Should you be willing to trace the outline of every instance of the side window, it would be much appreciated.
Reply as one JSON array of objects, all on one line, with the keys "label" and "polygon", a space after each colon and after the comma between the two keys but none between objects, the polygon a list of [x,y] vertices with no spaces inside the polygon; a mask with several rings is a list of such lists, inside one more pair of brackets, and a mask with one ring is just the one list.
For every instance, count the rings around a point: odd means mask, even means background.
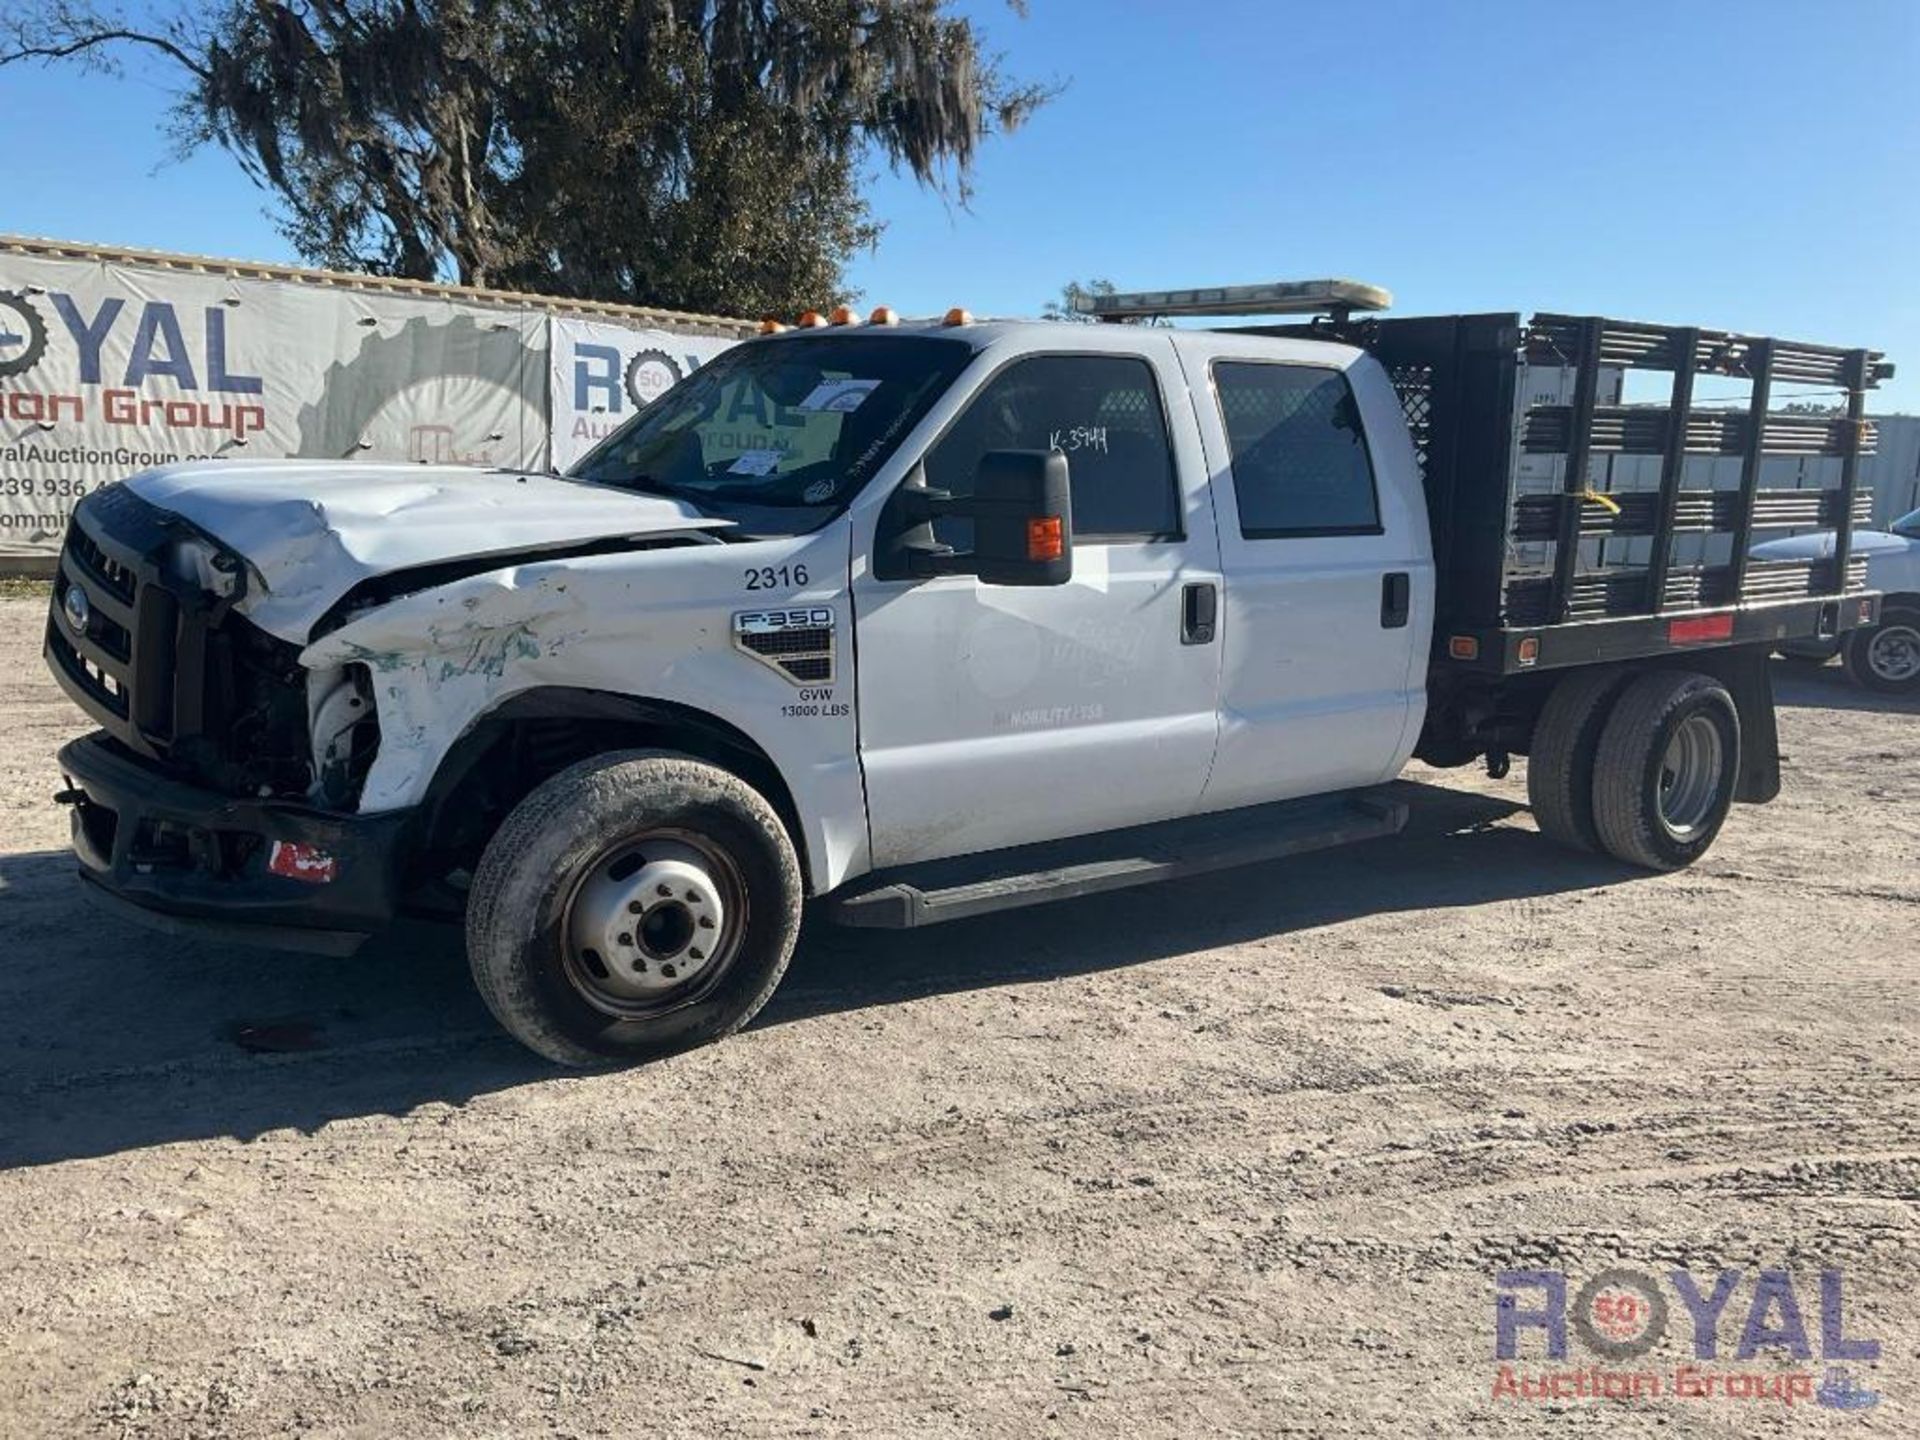
[{"label": "side window", "polygon": [[[990,380],[925,458],[927,484],[959,494],[970,493],[981,457],[994,450],[1061,450],[1069,457],[1075,538],[1178,536],[1181,529],[1177,487],[1161,395],[1150,365],[1134,356],[1036,356],[1017,361]],[[963,549],[971,544],[970,521],[942,521],[936,528],[941,541]]]},{"label": "side window", "polygon": [[1372,466],[1355,398],[1345,375],[1328,369],[1271,363],[1216,362],[1212,374],[1227,438],[1241,534],[1247,538],[1381,533],[1379,512]]}]

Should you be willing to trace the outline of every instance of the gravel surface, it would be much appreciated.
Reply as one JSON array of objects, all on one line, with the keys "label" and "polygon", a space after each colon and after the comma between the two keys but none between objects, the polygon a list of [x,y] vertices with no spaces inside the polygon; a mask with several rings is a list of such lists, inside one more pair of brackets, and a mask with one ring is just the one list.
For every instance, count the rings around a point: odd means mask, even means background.
[{"label": "gravel surface", "polygon": [[[1229,875],[903,936],[814,928],[764,1017],[725,1045],[622,1074],[556,1074],[493,1031],[449,937],[422,930],[337,962],[164,939],[91,911],[71,874],[52,751],[83,727],[37,659],[41,601],[0,601],[0,1436],[47,1435],[1395,1435],[1920,1433],[1916,936],[1920,931],[1920,710],[1861,696],[1832,672],[1781,671],[1785,796],[1736,814],[1716,850],[1692,872],[1654,878],[1546,846],[1523,809],[1524,781],[1418,770],[1415,824],[1404,838]],[[1556,1268],[1580,1282],[1612,1267],[1746,1272],[1721,1324],[1721,1369],[1777,1373],[1779,1351],[1733,1359],[1758,1269],[1792,1271],[1821,1374],[1817,1270],[1844,1271],[1847,1331],[1882,1342],[1878,1363],[1851,1367],[1881,1403],[1853,1414],[1772,1399],[1511,1400],[1494,1397],[1494,1273]],[[1686,1363],[1692,1330],[1679,1304],[1646,1368]],[[1522,1371],[1553,1370],[1530,1333]]]}]

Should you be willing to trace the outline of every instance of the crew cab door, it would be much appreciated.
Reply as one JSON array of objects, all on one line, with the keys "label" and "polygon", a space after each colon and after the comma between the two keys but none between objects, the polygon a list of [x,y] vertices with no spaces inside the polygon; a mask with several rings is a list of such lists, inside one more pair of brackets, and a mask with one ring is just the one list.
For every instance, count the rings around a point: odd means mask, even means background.
[{"label": "crew cab door", "polygon": [[1398,399],[1383,369],[1364,353],[1321,344],[1191,334],[1178,342],[1194,395],[1212,483],[1225,585],[1222,629],[1221,739],[1201,808],[1215,810],[1376,783],[1396,775],[1412,750],[1424,717],[1426,661],[1432,622],[1433,574],[1423,487]]},{"label": "crew cab door", "polygon": [[[1073,504],[1073,579],[1062,586],[991,586],[969,576],[879,582],[858,557],[871,554],[871,533],[856,542],[855,583],[860,741],[875,867],[964,854],[1177,817],[1197,806],[1215,746],[1220,649],[1208,607],[1218,599],[1219,573],[1199,440],[1169,338],[1135,331],[1111,337],[1095,332],[1054,352],[1000,355],[990,346],[956,387],[958,397],[922,462],[928,484],[965,495],[982,456],[991,451],[1060,449],[1068,456]],[[937,538],[969,549],[968,521],[941,521]]]}]

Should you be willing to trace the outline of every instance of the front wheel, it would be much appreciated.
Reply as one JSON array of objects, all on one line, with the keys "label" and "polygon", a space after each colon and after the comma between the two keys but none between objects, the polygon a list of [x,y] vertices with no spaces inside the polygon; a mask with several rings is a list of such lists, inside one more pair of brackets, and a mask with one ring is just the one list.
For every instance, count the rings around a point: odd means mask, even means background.
[{"label": "front wheel", "polygon": [[511,813],[490,842],[475,875],[467,918],[468,956],[479,991],[499,1023],[530,1048],[557,1063],[579,1066],[657,1058],[723,1037],[747,1023],[777,987],[798,936],[802,894],[797,858],[783,823],[761,795],[731,773],[683,754],[631,750],[586,760],[542,783]]},{"label": "front wheel", "polygon": [[1725,686],[1710,676],[1692,672],[1661,670],[1642,675],[1626,686],[1607,718],[1593,762],[1593,817],[1601,844],[1615,859],[1666,872],[1690,865],[1711,847],[1730,809],[1739,769],[1741,737],[1737,710]]},{"label": "front wheel", "polygon": [[1879,626],[1850,633],[1842,653],[1844,666],[1850,678],[1861,687],[1883,694],[1906,695],[1920,692],[1920,610],[1899,606],[1884,607]]}]

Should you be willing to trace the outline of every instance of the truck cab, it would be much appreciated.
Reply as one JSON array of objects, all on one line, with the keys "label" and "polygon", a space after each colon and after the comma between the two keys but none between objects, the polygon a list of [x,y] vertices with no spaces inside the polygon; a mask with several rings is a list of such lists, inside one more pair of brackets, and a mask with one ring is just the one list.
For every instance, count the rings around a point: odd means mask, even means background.
[{"label": "truck cab", "polygon": [[[986,320],[955,311],[938,320],[808,323],[735,346],[672,389],[562,477],[401,467],[220,462],[151,471],[92,495],[78,507],[56,585],[46,650],[56,677],[103,728],[62,751],[82,879],[145,922],[318,951],[348,951],[402,912],[463,919],[480,992],[518,1038],[564,1064],[659,1055],[737,1029],[778,984],[808,899],[850,924],[911,925],[1394,832],[1406,810],[1384,787],[1435,733],[1430,694],[1478,715],[1429,677],[1440,641],[1429,493],[1395,380],[1365,347],[1325,336]],[[1739,783],[1738,716],[1751,694],[1691,734],[1714,751],[1696,814],[1669,837],[1681,864],[1711,840]],[[1523,750],[1552,685],[1518,683],[1466,751]],[[1591,814],[1560,826],[1592,838]]]}]

